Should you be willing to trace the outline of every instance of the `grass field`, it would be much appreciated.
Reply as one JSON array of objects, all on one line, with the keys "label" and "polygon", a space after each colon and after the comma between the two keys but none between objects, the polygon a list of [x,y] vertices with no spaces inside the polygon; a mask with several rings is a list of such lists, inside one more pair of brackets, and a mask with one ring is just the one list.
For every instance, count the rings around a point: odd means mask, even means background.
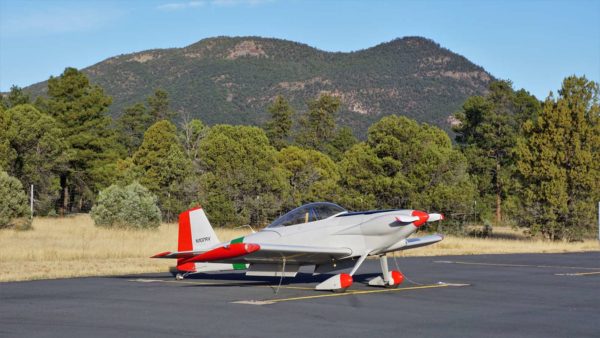
[{"label": "grass field", "polygon": [[[12,281],[67,277],[108,275],[168,271],[174,260],[149,259],[151,255],[159,252],[177,250],[177,224],[163,224],[155,231],[112,230],[95,227],[89,215],[84,214],[65,218],[34,218],[32,231],[0,230],[0,281]],[[494,238],[483,239],[477,238],[448,236],[441,242],[431,246],[400,252],[398,256],[423,256],[516,253],[549,253],[591,251],[600,250],[600,244],[595,240],[574,243],[558,242],[550,242],[538,239],[533,240],[512,229],[498,229],[494,228]],[[220,240],[224,241],[248,234],[249,230],[216,229]]]}]

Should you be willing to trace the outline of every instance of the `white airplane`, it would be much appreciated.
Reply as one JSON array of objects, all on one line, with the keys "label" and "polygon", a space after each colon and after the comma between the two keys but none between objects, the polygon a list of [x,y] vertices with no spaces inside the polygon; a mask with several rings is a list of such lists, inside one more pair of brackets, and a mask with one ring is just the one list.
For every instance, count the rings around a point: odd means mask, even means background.
[{"label": "white airplane", "polygon": [[329,290],[341,293],[353,284],[352,277],[368,256],[379,256],[382,274],[367,283],[372,286],[395,287],[400,285],[405,278],[400,271],[389,271],[386,254],[391,252],[425,246],[441,241],[444,237],[437,234],[414,238],[407,238],[426,222],[442,220],[445,216],[435,213],[430,214],[416,210],[382,210],[358,212],[350,212],[333,203],[319,202],[304,205],[293,210],[280,217],[261,231],[223,243],[219,241],[202,208],[191,209],[180,214],[179,219],[178,251],[159,253],[151,258],[177,258],[177,278],[181,279],[192,273],[248,269],[246,276],[295,277],[301,266],[315,266],[314,274],[325,273],[352,268],[350,272],[336,274],[316,286],[316,290]]}]

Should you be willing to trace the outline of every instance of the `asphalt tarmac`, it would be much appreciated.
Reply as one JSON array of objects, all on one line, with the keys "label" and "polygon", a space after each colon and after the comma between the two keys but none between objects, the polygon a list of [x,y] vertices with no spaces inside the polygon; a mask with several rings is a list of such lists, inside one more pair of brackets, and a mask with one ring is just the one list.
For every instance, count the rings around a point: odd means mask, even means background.
[{"label": "asphalt tarmac", "polygon": [[[398,258],[398,264],[408,280],[398,289],[382,289],[365,286],[366,280],[377,275],[379,268],[377,260],[366,261],[355,277],[355,282],[346,293],[340,294],[313,290],[314,286],[328,277],[300,274],[294,279],[285,279],[275,295],[279,279],[247,278],[242,273],[212,274],[176,281],[168,273],[110,277],[100,277],[8,283],[0,283],[0,337],[162,337],[166,336],[225,337],[390,337],[411,336],[434,337],[600,337],[600,252],[593,253],[493,255]],[[390,259],[390,268],[395,267],[394,259]]]}]

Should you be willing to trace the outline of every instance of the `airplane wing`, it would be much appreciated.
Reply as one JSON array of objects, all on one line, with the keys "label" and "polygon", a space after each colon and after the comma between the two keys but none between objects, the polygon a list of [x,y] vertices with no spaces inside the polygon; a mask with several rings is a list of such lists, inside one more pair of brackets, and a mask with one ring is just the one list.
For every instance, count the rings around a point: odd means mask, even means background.
[{"label": "airplane wing", "polygon": [[400,250],[403,250],[412,249],[433,244],[442,240],[444,236],[437,234],[433,234],[435,235],[422,236],[424,237],[410,238],[406,239],[406,244],[401,247]]},{"label": "airplane wing", "polygon": [[201,252],[199,251],[163,252],[152,257],[153,258],[181,258],[186,259],[179,264],[191,262],[245,263],[276,263],[281,262],[284,257],[289,264],[315,264],[323,262],[329,262],[333,259],[338,260],[352,256],[352,250],[348,248],[322,247],[270,244],[246,243],[235,243],[225,245],[209,250]]},{"label": "airplane wing", "polygon": [[372,254],[382,254],[396,251],[412,249],[425,246],[430,245],[443,240],[443,236],[439,234],[430,235],[421,237],[411,238],[404,239],[391,246],[384,249],[378,250]]}]

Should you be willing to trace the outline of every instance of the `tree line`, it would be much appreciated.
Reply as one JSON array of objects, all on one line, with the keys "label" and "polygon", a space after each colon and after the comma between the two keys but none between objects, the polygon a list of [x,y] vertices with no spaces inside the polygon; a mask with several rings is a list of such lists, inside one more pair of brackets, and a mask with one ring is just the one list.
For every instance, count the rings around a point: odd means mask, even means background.
[{"label": "tree line", "polygon": [[306,113],[297,113],[283,96],[276,97],[268,108],[271,118],[263,127],[224,124],[209,126],[187,114],[171,111],[168,93],[159,89],[144,101],[125,108],[117,119],[106,114],[112,100],[101,87],[91,84],[85,73],[69,67],[60,76],[49,78],[47,96],[32,99],[18,86],[2,97],[0,108],[0,169],[8,174],[0,178],[20,181],[22,191],[32,183],[35,187],[35,211],[39,216],[89,211],[97,201],[99,192],[119,186],[151,192],[156,198],[144,197],[145,204],[155,200],[164,220],[175,220],[178,213],[198,203],[203,205],[213,224],[219,226],[248,224],[262,226],[287,210],[306,202],[321,200],[332,201],[352,210],[411,208],[446,213],[444,230],[461,232],[466,222],[521,226],[552,239],[581,239],[594,227],[595,204],[600,198],[600,122],[597,83],[573,76],[565,79],[556,97],[552,94],[542,103],[524,90],[514,90],[510,81],[493,82],[486,95],[470,97],[456,114],[455,143],[442,129],[398,115],[387,116],[371,125],[366,140],[357,140],[350,129],[336,124],[341,103],[338,97],[324,94],[308,102]]}]

